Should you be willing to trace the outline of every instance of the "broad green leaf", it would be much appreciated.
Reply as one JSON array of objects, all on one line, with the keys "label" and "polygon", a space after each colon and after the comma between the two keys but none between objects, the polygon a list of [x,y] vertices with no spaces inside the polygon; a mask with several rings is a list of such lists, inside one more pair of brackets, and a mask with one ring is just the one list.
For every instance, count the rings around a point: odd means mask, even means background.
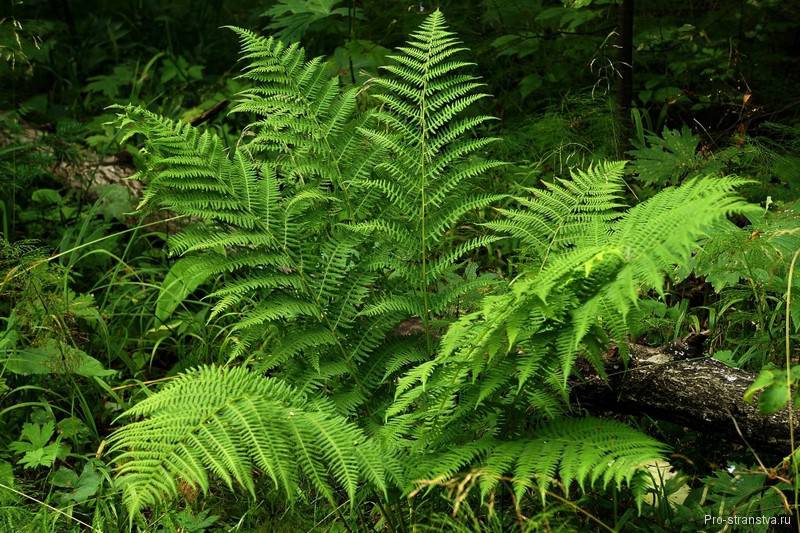
[{"label": "broad green leaf", "polygon": [[41,448],[40,448],[26,452],[22,458],[17,462],[26,468],[49,467],[53,465],[57,458],[64,456],[64,449],[61,445],[54,443]]},{"label": "broad green leaf", "polygon": [[751,401],[754,395],[772,384],[774,377],[772,370],[763,368],[754,381],[745,392],[743,398],[747,402]]},{"label": "broad green leaf", "polygon": [[33,192],[31,196],[31,200],[36,203],[46,205],[57,204],[55,205],[61,204],[62,200],[61,196],[56,190],[43,188],[44,189],[39,189]]},{"label": "broad green leaf", "polygon": [[24,424],[19,440],[10,443],[8,447],[11,451],[25,455],[17,462],[27,468],[33,468],[41,466],[46,467],[52,466],[56,459],[65,457],[70,448],[57,442],[47,444],[54,435],[55,426],[54,422],[49,421],[42,424],[28,423]]},{"label": "broad green leaf", "polygon": [[16,350],[9,353],[3,363],[7,371],[20,375],[59,374],[75,374],[87,377],[103,377],[113,375],[116,371],[104,368],[101,362],[79,349],[69,346],[54,339],[49,339],[46,343],[42,345],[22,350]]},{"label": "broad green leaf", "polygon": [[55,486],[61,488],[73,488],[77,486],[79,478],[77,474],[71,469],[62,466],[54,473],[50,479],[50,482]]},{"label": "broad green leaf", "polygon": [[125,186],[118,184],[108,184],[94,188],[98,195],[97,206],[98,213],[101,213],[106,220],[115,219],[120,221],[124,220],[126,214],[134,210],[135,204],[132,202],[130,193]]},{"label": "broad green leaf", "polygon": [[160,323],[164,323],[181,303],[209,277],[208,269],[198,269],[194,268],[197,264],[197,257],[187,257],[179,260],[174,264],[166,276],[156,303],[155,316]]},{"label": "broad green leaf", "polygon": [[789,391],[785,382],[786,381],[776,381],[762,392],[759,398],[759,408],[762,413],[767,414],[771,414],[783,408],[789,400]]},{"label": "broad green leaf", "polygon": [[67,504],[71,502],[78,503],[82,503],[96,494],[102,484],[102,477],[92,462],[85,463],[85,465],[79,478],[75,476],[74,484],[67,488],[73,488],[71,492],[62,495],[61,499],[63,504]]}]

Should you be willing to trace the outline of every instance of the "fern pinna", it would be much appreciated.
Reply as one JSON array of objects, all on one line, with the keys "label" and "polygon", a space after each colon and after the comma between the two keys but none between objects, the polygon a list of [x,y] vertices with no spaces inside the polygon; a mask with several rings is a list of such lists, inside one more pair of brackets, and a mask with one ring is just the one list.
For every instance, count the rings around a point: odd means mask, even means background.
[{"label": "fern pinna", "polygon": [[[447,480],[467,471],[478,472],[483,495],[501,488],[496,482],[509,472],[516,494],[532,489],[547,493],[554,477],[587,488],[595,483],[640,486],[643,465],[662,456],[665,446],[621,424],[594,419],[568,418],[567,381],[579,354],[594,360],[609,341],[625,346],[628,313],[643,290],[660,290],[665,275],[684,262],[705,230],[745,205],[732,193],[740,181],[726,178],[696,180],[666,191],[626,211],[621,209],[623,163],[599,164],[515,201],[520,207],[499,209],[500,218],[484,219],[479,214],[505,197],[481,189],[482,175],[503,170],[500,163],[480,156],[495,139],[476,133],[491,117],[471,113],[471,106],[486,96],[460,56],[464,51],[438,11],[429,15],[407,45],[398,49],[383,76],[355,89],[342,89],[320,59],[307,60],[302,48],[238,29],[250,84],[233,111],[255,116],[238,141],[227,147],[217,135],[131,107],[122,109],[119,123],[126,137],[143,136],[141,179],[148,185],[143,202],[186,216],[187,225],[169,240],[171,251],[185,256],[184,273],[219,279],[212,313],[229,321],[226,360],[237,368],[204,367],[187,372],[125,414],[136,419],[110,437],[119,458],[119,482],[133,511],[175,494],[178,480],[207,490],[209,474],[256,491],[255,468],[291,499],[311,491],[322,494],[336,509],[339,499],[363,500],[370,487],[388,499],[412,492],[419,483]],[[508,238],[520,244],[521,269],[510,284],[478,268],[468,258],[487,243]]]}]

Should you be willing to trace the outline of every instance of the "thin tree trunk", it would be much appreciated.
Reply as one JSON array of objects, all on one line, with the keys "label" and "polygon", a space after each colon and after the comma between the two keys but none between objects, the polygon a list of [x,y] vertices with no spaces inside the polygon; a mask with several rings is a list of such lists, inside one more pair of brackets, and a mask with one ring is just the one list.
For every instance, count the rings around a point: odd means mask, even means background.
[{"label": "thin tree trunk", "polygon": [[634,12],[634,0],[623,0],[618,9],[617,24],[619,51],[617,66],[619,73],[617,92],[617,107],[619,132],[617,145],[619,157],[623,157],[628,149],[632,129],[630,113],[632,105],[633,87],[633,34]]}]

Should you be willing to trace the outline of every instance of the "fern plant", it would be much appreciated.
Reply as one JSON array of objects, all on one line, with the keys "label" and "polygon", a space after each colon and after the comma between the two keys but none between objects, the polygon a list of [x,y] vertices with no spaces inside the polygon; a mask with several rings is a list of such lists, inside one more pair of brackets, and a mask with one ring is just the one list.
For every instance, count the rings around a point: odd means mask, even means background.
[{"label": "fern plant", "polygon": [[[625,352],[628,327],[627,318],[643,290],[661,291],[666,275],[675,274],[676,265],[686,265],[699,239],[729,214],[749,210],[748,205],[732,193],[743,181],[733,178],[695,180],[663,192],[625,212],[616,209],[616,195],[606,192],[606,200],[595,203],[585,197],[587,191],[613,191],[622,181],[622,164],[602,165],[577,175],[576,183],[549,186],[562,200],[556,203],[547,192],[521,203],[534,207],[509,212],[509,220],[493,226],[539,243],[549,243],[550,259],[544,253],[503,292],[485,298],[479,309],[462,317],[447,330],[436,358],[411,369],[398,382],[396,400],[386,413],[408,419],[407,423],[416,427],[414,451],[448,449],[456,441],[461,451],[449,453],[426,473],[429,478],[449,477],[473,457],[465,450],[480,450],[483,440],[499,435],[511,436],[513,444],[500,448],[519,451],[518,443],[539,435],[522,420],[551,420],[555,426],[593,423],[560,418],[568,412],[568,381],[577,357],[584,354],[603,375],[601,352],[612,340]],[[631,471],[627,462],[594,463],[600,448],[588,443],[579,457],[564,451],[562,476],[570,480],[573,461],[582,464],[578,481],[589,479],[589,473],[618,479],[627,477]],[[506,453],[492,471],[509,470],[515,462]],[[515,484],[524,483],[526,478],[514,477]],[[553,231],[554,220],[564,233]],[[540,453],[551,453],[546,446]]]},{"label": "fern plant", "polygon": [[134,406],[123,415],[146,419],[129,424],[114,434],[110,441],[112,451],[120,451],[117,458],[127,506],[134,512],[157,503],[165,496],[175,497],[179,490],[178,480],[206,491],[209,487],[208,471],[223,480],[231,489],[236,482],[255,497],[255,484],[251,470],[258,468],[290,499],[297,499],[300,490],[298,480],[300,470],[316,490],[335,505],[333,479],[343,488],[352,502],[360,482],[368,482],[384,493],[387,486],[387,467],[391,468],[391,457],[380,453],[365,437],[360,429],[337,413],[334,407],[321,399],[309,400],[296,389],[278,380],[262,377],[243,368],[225,368],[208,366],[196,369],[177,378],[159,392]]},{"label": "fern plant", "polygon": [[305,62],[303,49],[237,29],[248,64],[244,76],[254,82],[253,88],[245,91],[233,111],[252,113],[255,119],[238,145],[227,148],[215,134],[163,118],[136,107],[124,108],[119,123],[125,137],[143,135],[145,165],[137,176],[148,184],[141,207],[151,204],[191,218],[193,222],[169,240],[171,252],[185,256],[184,276],[227,277],[221,289],[207,296],[215,301],[212,318],[236,311],[238,319],[229,329],[230,361],[247,354],[264,369],[282,366],[298,386],[319,387],[319,374],[332,378],[346,374],[356,385],[339,397],[351,407],[363,401],[367,390],[355,368],[392,324],[361,319],[357,316],[375,276],[356,261],[365,238],[336,225],[351,216],[344,176],[353,177],[368,169],[371,156],[354,128],[366,119],[355,114],[355,93],[340,91],[335,80],[327,75],[319,57]]},{"label": "fern plant", "polygon": [[[484,498],[497,489],[501,480],[509,472],[515,497],[519,500],[531,489],[535,489],[544,498],[557,474],[568,494],[571,485],[576,481],[583,491],[595,485],[605,488],[612,484],[618,489],[627,484],[633,489],[637,498],[641,498],[648,486],[648,474],[644,468],[669,449],[664,444],[621,423],[592,418],[558,420],[537,427],[534,438],[505,441],[489,437],[481,439],[470,445],[428,456],[416,468],[417,474],[412,476],[421,487],[434,481],[440,482],[457,473],[460,468],[476,463],[480,465],[470,472]],[[433,472],[437,472],[437,479],[429,480],[424,477]]]},{"label": "fern plant", "polygon": [[[418,289],[432,292],[435,281],[449,289],[443,299],[455,300],[487,284],[473,273],[471,282],[459,284],[446,277],[462,256],[480,244],[476,241],[444,256],[445,245],[439,246],[433,273],[421,278],[419,256],[427,266],[427,246],[415,249],[413,232],[427,236],[427,224],[418,225],[417,214],[431,208],[422,203],[414,212],[405,211],[379,195],[384,162],[401,146],[396,127],[389,131],[390,110],[357,111],[357,90],[342,91],[319,58],[307,60],[302,48],[236,28],[247,64],[243,76],[252,83],[232,111],[255,116],[235,146],[226,146],[217,135],[155,115],[138,107],[121,108],[119,123],[124,139],[141,135],[143,166],[137,177],[148,185],[140,207],[155,206],[184,216],[192,222],[168,240],[171,252],[182,255],[182,276],[221,277],[220,289],[206,296],[214,302],[211,318],[230,316],[228,362],[245,357],[257,371],[268,372],[306,393],[329,398],[341,414],[374,416],[391,397],[390,376],[430,352],[420,348],[419,335],[402,328],[404,320],[430,316],[419,305],[393,305]],[[405,147],[436,164],[417,181],[398,184],[404,196],[429,202],[419,188],[436,179],[466,188],[475,175],[498,164],[482,164],[474,153],[486,143],[461,140],[471,126],[465,123],[452,130],[435,151],[422,145]],[[491,197],[464,196],[454,205],[444,203],[442,184],[432,206],[444,207],[441,218],[422,217],[436,226],[436,240],[440,242],[466,212],[487,204]],[[429,77],[438,84],[456,82],[456,93],[438,85],[427,97],[438,99],[433,108],[450,105],[436,120],[446,121],[464,110],[458,96],[475,88],[473,80],[444,72]],[[136,467],[123,471],[123,479],[153,481],[149,488],[130,488],[132,507],[153,502],[160,492],[175,492],[151,475],[133,476]],[[146,433],[121,431],[117,450],[147,450]],[[424,45],[432,50],[442,45],[443,19],[437,12],[425,24],[433,28]],[[407,233],[399,259],[392,251],[393,234],[375,230],[398,227]],[[217,473],[250,487],[245,467]],[[419,128],[424,139],[447,123]],[[207,482],[197,471],[187,482],[205,487]],[[208,454],[197,463],[214,466]],[[453,51],[433,57],[438,63]],[[131,417],[146,414],[132,409]],[[442,64],[452,70],[462,65]]]},{"label": "fern plant", "polygon": [[550,257],[555,257],[569,249],[598,243],[604,232],[608,231],[608,225],[619,217],[624,184],[623,180],[624,162],[608,162],[599,164],[584,171],[577,169],[572,172],[571,180],[560,180],[544,184],[544,189],[529,188],[525,189],[529,196],[515,198],[521,209],[499,209],[502,218],[483,224],[497,232],[518,240],[518,253],[525,257],[527,266],[543,269]]},{"label": "fern plant", "polygon": [[484,277],[437,292],[433,286],[451,272],[455,263],[470,252],[491,242],[493,237],[479,234],[467,239],[457,239],[453,233],[458,223],[469,213],[487,206],[500,199],[502,195],[482,193],[476,179],[503,163],[474,156],[498,139],[491,137],[469,137],[479,126],[491,120],[491,116],[464,114],[467,109],[489,95],[476,91],[484,85],[466,70],[471,64],[458,58],[465,50],[452,32],[448,31],[442,14],[437,10],[427,18],[409,42],[390,58],[395,63],[382,68],[387,75],[370,82],[379,89],[372,97],[380,104],[373,125],[360,129],[370,141],[385,152],[385,157],[366,179],[358,180],[357,184],[378,197],[366,196],[366,201],[384,211],[382,219],[355,224],[350,227],[358,232],[381,235],[383,249],[377,266],[388,268],[405,284],[416,289],[414,294],[389,295],[364,313],[371,316],[386,311],[399,311],[422,318],[429,355],[432,349],[432,320],[450,307],[458,297],[489,282]]},{"label": "fern plant", "polygon": [[[120,125],[127,136],[144,136],[142,179],[148,186],[143,202],[183,215],[191,222],[169,240],[172,252],[184,255],[183,274],[218,278],[213,315],[229,319],[228,363],[241,362],[237,368],[204,367],[190,372],[129,410],[124,417],[136,419],[110,437],[129,506],[134,512],[177,493],[181,481],[207,490],[210,474],[255,492],[254,469],[261,470],[290,499],[307,487],[322,494],[335,509],[343,496],[353,503],[368,484],[386,497],[414,491],[414,480],[446,480],[477,467],[484,495],[497,489],[500,476],[510,471],[517,494],[535,487],[545,493],[555,478],[589,487],[599,480],[638,487],[643,465],[662,456],[665,447],[620,423],[568,417],[567,382],[579,354],[594,359],[611,340],[624,347],[628,314],[642,291],[661,288],[664,277],[685,262],[704,230],[745,205],[732,193],[741,181],[729,178],[693,180],[623,212],[620,208],[624,163],[599,164],[517,202],[520,209],[504,209],[492,223],[478,215],[504,196],[483,191],[480,178],[502,166],[480,155],[495,139],[477,133],[492,118],[471,113],[471,107],[486,96],[460,56],[464,51],[438,11],[429,16],[381,77],[360,88],[343,91],[318,59],[307,60],[301,48],[237,28],[247,64],[244,75],[252,84],[233,110],[255,116],[235,145],[226,147],[218,136],[132,107],[121,110]],[[467,261],[480,247],[511,236],[523,242],[524,267],[510,284],[477,269]]]}]

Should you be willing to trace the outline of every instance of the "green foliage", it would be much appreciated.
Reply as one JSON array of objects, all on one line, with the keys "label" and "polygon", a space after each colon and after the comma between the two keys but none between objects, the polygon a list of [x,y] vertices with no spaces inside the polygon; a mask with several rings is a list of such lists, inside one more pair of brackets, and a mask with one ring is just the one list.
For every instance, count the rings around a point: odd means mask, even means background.
[{"label": "green foliage", "polygon": [[[285,41],[291,42],[300,40],[312,26],[320,27],[323,22],[329,24],[338,18],[348,16],[350,10],[345,7],[336,7],[343,2],[336,0],[281,0],[261,15],[270,17],[271,21],[267,27],[274,32],[276,36]],[[361,10],[355,10],[354,16],[359,16]]]},{"label": "green foliage", "polygon": [[570,249],[596,244],[598,236],[608,230],[606,226],[620,216],[616,209],[621,206],[620,202],[624,183],[622,178],[625,163],[603,163],[583,171],[577,170],[572,173],[572,179],[544,184],[546,189],[528,188],[525,192],[529,195],[514,197],[523,209],[500,210],[503,216],[500,220],[484,224],[489,228],[519,240],[519,253],[530,257],[532,268],[544,269],[549,256],[556,256]]},{"label": "green foliage", "polygon": [[[790,387],[794,388],[800,380],[800,367],[794,366],[788,371],[781,369],[764,368],[745,392],[744,397],[745,401],[752,401],[753,397],[758,393],[758,403],[760,411],[765,414],[772,414],[786,407],[791,398]],[[798,403],[796,398],[792,402],[792,406]]]},{"label": "green foliage", "polygon": [[504,441],[487,438],[467,447],[434,455],[416,468],[414,478],[424,485],[432,476],[437,483],[447,483],[447,477],[476,459],[479,466],[471,474],[477,481],[483,498],[496,490],[501,478],[508,474],[516,497],[519,501],[531,487],[538,490],[543,500],[556,475],[567,493],[572,484],[577,483],[584,492],[596,484],[605,489],[611,484],[619,489],[625,483],[638,492],[646,487],[647,473],[642,468],[657,460],[667,449],[665,445],[621,423],[590,418],[574,419],[564,418],[535,429],[536,438]]},{"label": "green foliage", "polygon": [[[8,3],[0,28],[0,134],[0,530],[19,531],[479,531],[693,531],[710,529],[706,517],[777,516],[796,508],[796,451],[763,453],[756,439],[757,466],[751,453],[695,426],[687,429],[644,415],[588,417],[575,383],[621,379],[626,369],[611,366],[632,342],[653,346],[708,335],[707,355],[758,376],[745,396],[768,414],[787,406],[798,383],[794,362],[800,321],[800,288],[788,268],[798,248],[796,207],[800,141],[794,74],[797,5],[771,0],[698,5],[636,1],[630,125],[616,110],[623,101],[616,0],[441,2],[454,29],[426,4],[293,0],[104,4],[76,1]],[[275,31],[271,39],[241,28]],[[242,64],[232,62],[238,38]]]},{"label": "green foliage", "polygon": [[[595,339],[612,339],[624,352],[628,326],[626,319],[634,307],[642,290],[662,291],[665,274],[671,274],[675,265],[686,264],[700,237],[731,213],[742,211],[747,205],[732,194],[740,179],[708,179],[688,182],[680,187],[663,191],[654,197],[617,216],[593,216],[591,224],[571,226],[577,229],[561,252],[556,248],[550,262],[521,275],[506,292],[485,298],[479,310],[465,315],[449,329],[443,340],[439,357],[410,371],[400,384],[398,400],[390,412],[399,412],[419,399],[432,395],[438,400],[429,404],[424,431],[435,435],[441,430],[441,414],[465,416],[464,409],[456,407],[467,389],[476,406],[512,387],[519,392],[534,375],[545,383],[556,384],[553,392],[566,394],[566,383],[578,355],[585,351],[599,372],[603,372]],[[569,189],[558,189],[571,201],[562,201],[562,220],[570,220],[570,211],[578,204],[584,189],[574,186]],[[557,399],[547,397],[541,386],[531,400],[547,416]],[[609,173],[595,180],[621,180],[621,165],[607,167]],[[532,215],[532,229],[542,222]],[[540,203],[532,212],[545,212]],[[551,211],[550,216],[559,217],[559,213]]]},{"label": "green foliage", "polygon": [[463,288],[431,295],[431,285],[444,277],[462,257],[492,242],[492,238],[480,235],[460,242],[452,239],[452,231],[466,214],[485,207],[500,199],[501,195],[481,193],[477,178],[503,163],[474,156],[498,139],[490,137],[468,138],[471,132],[492,118],[484,115],[464,115],[465,110],[488,95],[476,91],[482,86],[474,76],[463,72],[470,64],[457,57],[465,50],[446,28],[443,15],[437,11],[427,18],[409,42],[390,58],[395,63],[382,69],[389,75],[370,82],[380,90],[373,97],[383,108],[375,113],[375,126],[360,130],[384,154],[385,160],[376,165],[372,175],[356,183],[385,201],[369,208],[382,210],[384,220],[362,222],[351,226],[356,232],[384,235],[383,266],[389,268],[417,293],[416,302],[406,295],[389,297],[366,312],[372,314],[382,311],[401,311],[422,317],[430,347],[430,325],[432,318],[454,304],[464,293]]},{"label": "green foliage", "polygon": [[636,159],[635,169],[638,174],[638,180],[646,185],[657,186],[672,185],[678,183],[704,166],[703,158],[697,151],[699,139],[688,127],[684,126],[681,130],[670,130],[665,128],[661,136],[650,133],[644,136],[645,142],[629,153]]},{"label": "green foliage", "polygon": [[[732,353],[732,358],[736,365],[759,368],[768,363],[784,360],[784,328],[786,320],[786,297],[789,284],[788,269],[792,256],[800,246],[796,207],[789,205],[782,208],[754,211],[748,215],[749,224],[739,227],[729,222],[723,223],[705,244],[702,252],[694,258],[694,272],[705,277],[719,295],[710,307],[709,322],[719,339]],[[795,339],[800,322],[799,287],[796,275],[791,281],[792,299],[789,309],[792,327],[788,333]]]},{"label": "green foliage", "polygon": [[[738,524],[739,529],[758,532],[765,532],[786,527],[791,517],[786,514],[785,502],[781,491],[791,487],[784,482],[772,480],[768,474],[734,463],[724,470],[719,470],[705,477],[684,496],[675,508],[654,509],[655,519],[658,513],[666,514],[670,523],[674,524],[673,531],[689,532],[708,527],[709,521],[706,516],[718,516],[716,526],[728,524]],[[677,490],[686,491],[686,484]]]},{"label": "green foliage", "polygon": [[306,399],[301,392],[280,381],[259,376],[242,368],[204,367],[178,377],[160,391],[128,410],[123,416],[145,418],[125,426],[110,437],[111,451],[118,451],[119,471],[127,505],[132,513],[179,493],[179,481],[209,491],[208,470],[223,479],[229,487],[238,482],[255,498],[256,487],[252,472],[255,467],[267,474],[276,487],[292,500],[299,495],[298,479],[300,470],[313,487],[333,502],[332,478],[342,486],[352,501],[360,482],[366,479],[382,491],[386,490],[387,465],[391,469],[390,457],[379,453],[372,443],[366,441],[363,432],[335,412],[334,407],[323,402]]},{"label": "green foliage", "polygon": [[[382,107],[355,117],[355,95],[324,76],[320,60],[305,61],[302,49],[238,29],[249,64],[244,74],[255,83],[233,110],[256,114],[252,138],[227,150],[216,136],[129,107],[119,116],[125,137],[144,134],[146,165],[138,176],[149,185],[142,204],[155,203],[177,214],[199,219],[171,238],[171,249],[187,255],[181,268],[185,278],[226,276],[210,316],[233,312],[234,356],[246,353],[251,345],[263,349],[247,358],[307,390],[335,387],[328,394],[343,413],[379,409],[386,423],[370,430],[387,451],[358,462],[361,438],[355,426],[328,410],[330,443],[316,443],[317,453],[262,457],[271,438],[279,451],[293,447],[287,437],[259,433],[279,423],[263,418],[269,406],[252,405],[254,392],[226,399],[220,392],[264,380],[243,370],[192,373],[128,412],[152,417],[123,427],[113,438],[129,506],[134,512],[178,491],[177,476],[207,491],[207,469],[230,484],[235,481],[253,491],[251,464],[267,472],[290,498],[297,484],[294,472],[300,468],[333,504],[333,492],[312,456],[338,460],[331,470],[352,501],[362,474],[385,490],[383,470],[373,470],[393,455],[436,458],[456,440],[477,453],[481,446],[469,443],[469,428],[487,414],[481,408],[529,385],[524,393],[551,415],[561,411],[557,400],[533,389],[533,376],[540,376],[558,395],[599,308],[610,309],[608,321],[617,326],[635,300],[639,285],[654,285],[666,269],[686,256],[699,233],[711,222],[742,207],[731,194],[739,180],[700,180],[663,194],[621,216],[616,211],[623,164],[600,165],[523,203],[532,211],[533,233],[550,244],[539,259],[540,274],[518,281],[510,292],[485,298],[477,312],[462,316],[444,336],[437,356],[411,370],[393,385],[385,378],[425,359],[413,333],[408,341],[389,339],[388,351],[360,325],[381,320],[381,328],[402,326],[404,320],[420,317],[426,354],[435,351],[433,325],[453,320],[453,305],[467,294],[487,285],[487,278],[456,275],[460,259],[499,237],[481,235],[455,243],[450,235],[464,215],[502,199],[502,195],[478,194],[471,182],[501,164],[475,156],[496,139],[466,136],[490,117],[462,115],[465,109],[483,97],[475,77],[459,72],[468,64],[456,58],[462,50],[436,11],[385,69],[391,76],[369,82],[377,89],[370,99]],[[565,446],[564,437],[604,423],[561,420],[531,438],[505,443],[500,463],[509,463],[508,454],[522,454],[516,473],[519,487],[529,487],[534,477],[562,475],[563,480],[630,480],[647,460],[659,458],[662,447],[612,423],[590,453]],[[459,451],[457,461],[437,461],[433,475],[452,474],[471,459]],[[517,373],[508,354],[529,341],[534,351]],[[702,207],[708,215],[676,232],[677,218]],[[537,466],[530,453],[544,445],[554,462]],[[311,367],[298,374],[289,358],[302,354]],[[488,331],[500,331],[510,319],[508,339],[496,344]],[[614,468],[608,468],[608,442],[619,442]],[[470,331],[479,315],[485,318],[487,332]],[[355,382],[355,389],[330,379],[345,374]],[[191,413],[177,401],[197,394]],[[245,436],[233,429],[233,420],[245,420]],[[393,389],[393,404],[374,401]],[[655,227],[638,223],[642,217],[660,222]],[[283,403],[300,391],[281,395]],[[290,405],[302,414],[306,404]],[[533,328],[521,322],[533,316]],[[499,345],[508,347],[495,359]],[[489,360],[477,355],[488,349]]]}]

